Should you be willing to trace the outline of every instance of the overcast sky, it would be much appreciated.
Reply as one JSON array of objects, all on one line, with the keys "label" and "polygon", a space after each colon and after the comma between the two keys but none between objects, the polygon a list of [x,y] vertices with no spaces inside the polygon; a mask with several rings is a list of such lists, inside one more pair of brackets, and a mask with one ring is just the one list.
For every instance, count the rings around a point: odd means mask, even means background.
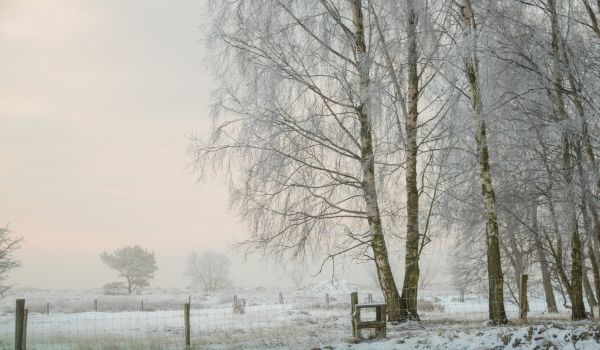
[{"label": "overcast sky", "polygon": [[[228,243],[243,236],[243,228],[228,211],[226,188],[217,181],[198,184],[185,168],[190,160],[186,153],[190,134],[207,132],[209,124],[208,112],[211,77],[202,62],[205,57],[200,26],[203,1],[115,0],[0,0],[0,225],[8,223],[13,231],[25,239],[18,256],[24,265],[12,274],[11,281],[19,286],[35,286],[49,288],[94,288],[116,279],[114,273],[100,262],[99,253],[126,245],[139,244],[156,252],[159,269],[153,285],[183,287],[184,258],[193,249],[227,251]],[[263,269],[259,264],[235,265],[236,283],[247,284],[257,277],[247,272]]]}]

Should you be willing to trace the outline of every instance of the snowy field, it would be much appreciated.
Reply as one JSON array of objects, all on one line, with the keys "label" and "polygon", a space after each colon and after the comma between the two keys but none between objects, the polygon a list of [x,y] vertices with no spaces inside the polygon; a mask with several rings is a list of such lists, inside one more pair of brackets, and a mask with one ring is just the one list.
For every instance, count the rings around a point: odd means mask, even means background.
[{"label": "snowy field", "polygon": [[[485,326],[487,299],[469,292],[461,302],[454,291],[426,290],[421,293],[420,305],[423,322],[389,325],[387,340],[376,340],[355,344],[351,336],[349,299],[351,291],[359,291],[360,302],[366,302],[370,293],[374,301],[381,301],[381,296],[367,287],[351,286],[346,282],[341,281],[335,285],[327,282],[295,290],[280,291],[275,290],[257,289],[236,289],[209,295],[191,294],[184,290],[167,290],[153,289],[136,296],[105,296],[96,291],[58,291],[26,290],[16,291],[2,300],[0,318],[0,349],[14,349],[14,299],[24,297],[29,313],[27,329],[27,344],[29,349],[179,349],[184,347],[184,329],[183,304],[191,300],[191,336],[193,348],[226,349],[270,348],[309,349],[479,349],[506,348],[547,349],[551,348],[600,349],[598,330],[593,323],[570,324],[566,310],[558,314],[545,314],[543,301],[533,298],[531,302],[531,324],[489,328]],[[233,295],[245,303],[243,313],[233,310]],[[506,303],[510,319],[515,320],[517,312],[516,306]],[[366,312],[364,318],[374,317]]]}]

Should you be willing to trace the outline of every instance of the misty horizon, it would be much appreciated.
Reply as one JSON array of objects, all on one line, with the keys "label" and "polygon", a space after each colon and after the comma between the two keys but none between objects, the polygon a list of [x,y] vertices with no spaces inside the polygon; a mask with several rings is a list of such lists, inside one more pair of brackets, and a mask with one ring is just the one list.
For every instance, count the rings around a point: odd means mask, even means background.
[{"label": "misty horizon", "polygon": [[[63,1],[57,5],[42,1],[29,2],[9,1],[0,5],[0,52],[5,63],[0,67],[3,78],[0,84],[0,156],[3,161],[0,177],[0,224],[8,224],[15,235],[23,237],[22,248],[15,253],[23,265],[11,273],[10,282],[17,287],[64,288],[97,288],[116,279],[114,272],[100,261],[100,253],[136,243],[156,252],[159,269],[151,286],[184,287],[186,283],[183,274],[185,257],[193,251],[216,250],[235,257],[228,244],[244,237],[244,228],[228,209],[227,185],[218,180],[198,182],[187,166],[192,162],[187,153],[190,133],[206,132],[209,126],[210,74],[203,63],[205,50],[200,29],[202,5],[193,1],[147,3],[143,1],[117,1],[95,2]],[[279,280],[280,273],[274,271],[271,277],[258,273],[266,265],[255,261],[247,265],[237,258],[231,272],[239,284],[270,283]]]}]

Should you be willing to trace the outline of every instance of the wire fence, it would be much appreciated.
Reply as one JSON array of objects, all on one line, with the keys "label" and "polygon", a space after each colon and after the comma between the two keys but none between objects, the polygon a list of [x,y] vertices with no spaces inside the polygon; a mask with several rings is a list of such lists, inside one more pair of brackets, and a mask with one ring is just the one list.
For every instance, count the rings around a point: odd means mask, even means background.
[{"label": "wire fence", "polygon": [[[325,294],[312,296],[278,293],[262,296],[250,296],[246,298],[242,294],[208,302],[191,302],[189,317],[191,348],[213,349],[266,348],[315,348],[350,340],[352,335],[350,293],[346,292],[340,294]],[[94,300],[59,303],[54,299],[52,304],[38,300],[25,304],[28,310],[26,334],[27,349],[178,349],[185,348],[185,319],[184,306],[190,299],[153,301],[149,300],[99,298]],[[426,322],[478,322],[487,320],[489,307],[487,296],[477,291],[432,289],[418,290],[418,309],[420,319]],[[568,309],[561,306],[558,313],[549,313],[543,296],[536,292],[530,292],[528,320],[568,320],[570,316]],[[14,306],[0,314],[0,349],[14,349],[15,339],[15,311]],[[384,301],[381,293],[361,292],[358,303],[375,303]],[[519,320],[519,307],[506,300],[505,305],[508,318],[514,321]],[[366,319],[375,319],[375,313],[367,310],[360,316]],[[398,310],[388,309],[388,314]]]}]

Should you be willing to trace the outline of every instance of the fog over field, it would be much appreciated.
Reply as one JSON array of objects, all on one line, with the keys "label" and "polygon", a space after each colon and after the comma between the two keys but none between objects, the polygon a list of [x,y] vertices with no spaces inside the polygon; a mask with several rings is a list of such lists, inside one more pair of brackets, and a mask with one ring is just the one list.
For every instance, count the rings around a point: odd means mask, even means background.
[{"label": "fog over field", "polygon": [[99,254],[126,245],[139,244],[155,252],[159,269],[152,285],[166,287],[185,287],[183,274],[185,257],[193,250],[213,250],[225,252],[233,258],[232,276],[237,284],[253,286],[280,284],[281,271],[251,256],[247,262],[230,251],[230,244],[245,238],[245,229],[228,209],[227,185],[217,179],[198,183],[188,168],[191,159],[187,154],[190,134],[206,132],[211,122],[209,117],[211,77],[204,61],[206,55],[201,30],[203,4],[197,1],[0,1],[0,53],[3,58],[0,67],[0,156],[0,225],[8,223],[13,231],[25,239],[17,255],[23,264],[10,277],[15,286],[50,288],[97,288],[114,279],[114,273],[101,262]]}]

